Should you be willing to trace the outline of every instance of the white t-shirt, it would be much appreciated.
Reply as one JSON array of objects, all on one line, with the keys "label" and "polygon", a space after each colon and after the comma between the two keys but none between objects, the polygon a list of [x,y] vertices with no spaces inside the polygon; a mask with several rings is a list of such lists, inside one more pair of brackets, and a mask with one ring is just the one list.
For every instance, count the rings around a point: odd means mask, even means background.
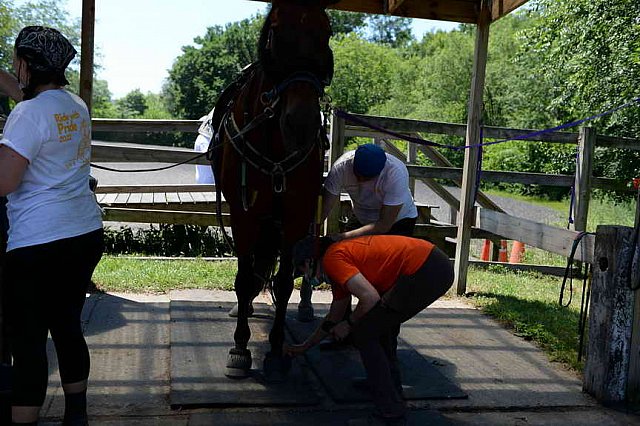
[{"label": "white t-shirt", "polygon": [[[207,116],[201,117],[202,124],[199,128],[197,137],[194,144],[194,151],[199,152],[204,152],[208,150],[213,133],[213,129],[211,127],[211,121],[214,109]],[[199,184],[214,184],[215,182],[212,167],[205,165],[196,165],[195,181]]]},{"label": "white t-shirt", "polygon": [[36,98],[18,103],[7,119],[1,144],[10,148],[28,160],[28,164],[21,182],[17,189],[8,195],[7,213],[9,221],[8,250],[40,244],[81,235],[102,228],[101,211],[89,186],[89,178],[91,150],[91,120],[85,103],[76,95],[61,89],[42,92]]},{"label": "white t-shirt", "polygon": [[365,224],[373,223],[379,220],[380,209],[384,205],[393,206],[402,205],[395,222],[405,218],[417,218],[417,210],[411,193],[409,189],[409,179],[407,167],[398,159],[392,155],[386,153],[387,160],[381,173],[374,179],[359,183],[353,171],[353,162],[355,151],[348,151],[338,158],[332,167],[324,183],[325,189],[330,193],[337,196],[344,190],[348,193],[352,201],[354,215],[360,223]]}]

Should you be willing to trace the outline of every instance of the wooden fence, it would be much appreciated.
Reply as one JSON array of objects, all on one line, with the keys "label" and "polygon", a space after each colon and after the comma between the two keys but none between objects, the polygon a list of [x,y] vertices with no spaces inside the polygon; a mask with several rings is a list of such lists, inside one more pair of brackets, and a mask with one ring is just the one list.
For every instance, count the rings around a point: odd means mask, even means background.
[{"label": "wooden fence", "polygon": [[[544,142],[577,145],[580,159],[575,175],[558,175],[504,171],[482,171],[482,181],[550,185],[569,187],[575,185],[574,228],[569,231],[505,214],[500,208],[480,191],[477,198],[479,206],[473,218],[472,238],[482,238],[518,240],[528,245],[566,256],[578,232],[585,230],[591,189],[626,190],[626,186],[612,179],[593,177],[591,171],[595,146],[640,150],[640,141],[596,135],[590,128],[583,128],[579,133],[557,132],[540,134],[521,143]],[[217,225],[212,207],[213,200],[188,200],[190,194],[213,194],[214,186],[189,185],[161,186],[128,185],[124,186],[98,186],[98,194],[121,194],[120,198],[101,198],[105,207],[105,219],[111,221],[185,223],[208,225]],[[417,235],[439,241],[455,239],[457,227],[461,225],[455,222],[460,202],[434,179],[446,179],[456,184],[461,185],[463,170],[452,166],[441,153],[431,147],[407,143],[407,152],[401,152],[391,143],[388,135],[360,126],[348,125],[345,120],[334,114],[331,121],[331,146],[328,163],[333,163],[344,151],[345,139],[352,136],[367,137],[385,146],[386,150],[405,160],[412,180],[420,179],[449,205],[452,213],[447,224],[424,219],[417,227]],[[127,162],[145,163],[150,162],[176,163],[185,161],[189,164],[209,164],[205,157],[194,159],[195,154],[191,149],[109,142],[93,141],[92,163]],[[196,132],[199,124],[197,120],[140,120],[92,119],[93,131],[124,132]],[[381,127],[411,136],[422,134],[438,134],[464,137],[467,125],[404,119],[355,115],[359,119],[365,120]],[[528,129],[484,127],[484,138],[506,139],[533,132]],[[584,239],[576,259],[588,262],[593,261],[593,235]],[[348,202],[344,201],[344,209],[335,209],[328,221],[327,232],[336,231],[338,217],[348,208]],[[416,166],[417,152],[421,152],[434,162],[435,166]],[[160,192],[171,198],[143,203],[134,194],[157,197]],[[422,217],[429,218],[431,206],[421,206]],[[228,225],[228,217],[225,209],[224,223]],[[465,293],[463,287],[457,293]]]},{"label": "wooden fence", "polygon": [[[589,359],[585,369],[584,389],[603,402],[638,401],[640,397],[640,296],[627,286],[628,282],[640,282],[640,274],[631,269],[637,267],[637,246],[631,247],[630,228],[613,227],[598,228],[597,236],[588,235],[583,238],[574,259],[594,265],[594,294],[590,318]],[[577,145],[579,156],[576,173],[572,176],[498,171],[482,171],[482,179],[486,181],[575,187],[574,225],[568,230],[508,215],[479,191],[474,216],[462,220],[471,220],[472,237],[510,239],[567,257],[576,238],[585,228],[592,188],[626,190],[627,186],[614,180],[592,176],[593,154],[596,146],[640,150],[640,141],[596,135],[592,129],[582,128],[579,133],[548,132],[523,142],[546,142]],[[101,199],[108,221],[213,225],[217,224],[212,208],[214,185],[150,185],[98,186],[97,195]],[[444,156],[432,148],[408,143],[406,152],[400,152],[390,141],[387,135],[361,127],[347,125],[343,119],[332,115],[330,164],[344,152],[345,138],[353,136],[369,137],[395,155],[406,160],[411,180],[421,179],[456,212],[460,202],[434,179],[446,179],[461,185],[463,170],[451,166]],[[92,159],[93,163],[126,162],[144,163],[149,162],[209,164],[203,157],[194,159],[195,153],[189,149],[94,141]],[[94,131],[125,132],[157,132],[178,131],[195,132],[200,122],[192,120],[119,120],[93,119]],[[421,133],[465,136],[466,125],[379,117],[357,116],[379,126],[408,135]],[[435,240],[454,239],[457,231],[456,214],[446,223],[431,221],[430,206],[420,206],[423,217],[417,229],[417,235]],[[504,139],[525,134],[532,130],[486,127],[483,134],[487,138]],[[436,165],[427,167],[414,164],[419,150]],[[340,211],[336,208],[326,225],[330,233],[335,229]],[[342,202],[342,215],[350,207],[346,197]],[[229,217],[225,206],[223,220],[228,225]],[[458,293],[464,293],[465,288],[458,288]],[[611,366],[603,371],[602,364]]]}]

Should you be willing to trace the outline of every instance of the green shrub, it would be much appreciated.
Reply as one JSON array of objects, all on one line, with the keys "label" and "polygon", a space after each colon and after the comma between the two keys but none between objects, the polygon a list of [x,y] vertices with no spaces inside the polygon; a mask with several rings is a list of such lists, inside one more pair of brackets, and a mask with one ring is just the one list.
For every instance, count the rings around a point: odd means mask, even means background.
[{"label": "green shrub", "polygon": [[218,228],[193,225],[180,225],[160,224],[156,226],[152,225],[147,229],[142,228],[134,230],[128,227],[123,227],[117,230],[109,229],[105,230],[105,254],[138,254],[156,256],[219,257],[232,256],[231,250],[225,241]]}]

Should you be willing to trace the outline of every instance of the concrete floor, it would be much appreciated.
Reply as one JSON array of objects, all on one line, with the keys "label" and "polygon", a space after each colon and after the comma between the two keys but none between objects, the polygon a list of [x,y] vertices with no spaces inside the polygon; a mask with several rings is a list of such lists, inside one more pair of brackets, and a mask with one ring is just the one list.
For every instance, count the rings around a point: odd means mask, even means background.
[{"label": "concrete floor", "polygon": [[[534,345],[515,336],[479,311],[457,299],[439,301],[403,326],[401,337],[469,395],[468,399],[419,401],[410,401],[411,414],[409,424],[500,425],[640,425],[640,417],[634,414],[606,409],[581,392],[581,379],[552,362]],[[173,411],[168,404],[170,385],[170,324],[169,303],[173,300],[186,300],[219,302],[236,300],[232,292],[189,290],[174,291],[167,295],[100,294],[89,296],[84,312],[85,330],[92,357],[89,397],[91,425],[178,425],[345,424],[348,418],[364,416],[372,407],[368,404],[336,404],[326,397],[315,407],[254,407],[216,408]],[[48,395],[42,413],[46,424],[57,424],[61,419],[64,403],[52,346]],[[331,295],[325,292],[315,292],[314,303],[329,303]],[[295,292],[291,302],[296,303],[299,295]],[[269,302],[263,294],[260,301]]]}]

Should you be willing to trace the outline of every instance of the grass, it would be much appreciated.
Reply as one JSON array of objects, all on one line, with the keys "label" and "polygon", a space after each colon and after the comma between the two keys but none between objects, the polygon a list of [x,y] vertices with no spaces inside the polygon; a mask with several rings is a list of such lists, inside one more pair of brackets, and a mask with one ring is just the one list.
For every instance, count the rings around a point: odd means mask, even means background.
[{"label": "grass", "polygon": [[[509,328],[518,336],[533,342],[543,349],[552,361],[560,362],[574,371],[582,371],[583,363],[577,360],[579,337],[578,326],[582,288],[582,282],[574,279],[573,300],[569,307],[563,307],[558,304],[562,278],[532,273],[510,271],[502,267],[495,267],[489,270],[470,268],[467,283],[468,299],[471,303]],[[568,281],[564,301],[567,302],[569,296]]]},{"label": "grass", "polygon": [[159,293],[165,293],[174,289],[208,289],[233,290],[233,284],[237,268],[235,261],[229,261],[213,262],[201,260],[144,260],[132,258],[123,258],[115,256],[104,256],[94,272],[93,280],[98,290],[108,292]]}]

